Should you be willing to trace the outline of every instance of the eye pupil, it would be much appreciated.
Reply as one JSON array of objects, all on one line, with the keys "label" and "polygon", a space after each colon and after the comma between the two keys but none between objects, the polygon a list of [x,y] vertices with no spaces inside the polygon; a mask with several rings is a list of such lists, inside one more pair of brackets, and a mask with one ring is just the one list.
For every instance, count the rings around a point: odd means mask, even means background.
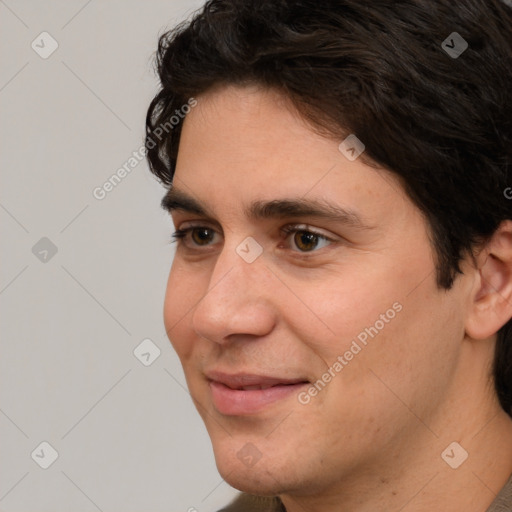
[{"label": "eye pupil", "polygon": [[313,233],[305,231],[300,231],[295,234],[294,240],[298,248],[304,251],[309,251],[313,249],[317,246],[318,242],[318,236]]},{"label": "eye pupil", "polygon": [[202,245],[212,240],[213,236],[213,233],[207,228],[195,228],[192,234],[193,241],[199,245]]}]

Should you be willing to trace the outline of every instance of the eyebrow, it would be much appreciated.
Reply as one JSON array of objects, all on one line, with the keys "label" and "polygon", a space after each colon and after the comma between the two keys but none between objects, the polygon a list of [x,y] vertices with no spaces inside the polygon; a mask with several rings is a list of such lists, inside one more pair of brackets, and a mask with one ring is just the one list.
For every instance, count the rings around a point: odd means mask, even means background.
[{"label": "eyebrow", "polygon": [[[367,225],[358,213],[351,209],[343,208],[324,199],[320,200],[315,199],[293,198],[295,199],[284,198],[267,201],[256,201],[250,204],[245,210],[246,216],[253,220],[269,219],[274,218],[301,217],[308,216],[337,222],[352,227],[360,229],[373,229],[374,226]],[[213,213],[193,197],[182,191],[172,187],[161,201],[161,207],[170,213],[176,210],[187,212],[214,219]]]}]

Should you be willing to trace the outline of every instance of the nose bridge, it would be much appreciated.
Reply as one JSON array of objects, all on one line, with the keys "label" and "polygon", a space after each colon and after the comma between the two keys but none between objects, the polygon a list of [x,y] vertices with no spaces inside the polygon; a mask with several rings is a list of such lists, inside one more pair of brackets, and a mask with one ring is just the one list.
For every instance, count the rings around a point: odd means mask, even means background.
[{"label": "nose bridge", "polygon": [[235,245],[229,245],[225,244],[222,251],[218,256],[210,278],[208,289],[193,311],[192,320],[194,330],[200,335],[210,340],[220,342],[231,334],[246,334],[263,335],[273,324],[272,313],[268,297],[265,292],[265,284],[267,271],[262,255],[263,249],[255,240],[245,239],[242,243]]},{"label": "nose bridge", "polygon": [[221,295],[228,291],[227,296],[235,298],[239,300],[245,295],[248,299],[253,295],[258,295],[258,289],[268,271],[265,266],[263,255],[263,247],[252,237],[246,237],[242,242],[237,244],[231,243],[226,243],[218,257],[210,279],[210,283],[207,294],[213,292]]}]

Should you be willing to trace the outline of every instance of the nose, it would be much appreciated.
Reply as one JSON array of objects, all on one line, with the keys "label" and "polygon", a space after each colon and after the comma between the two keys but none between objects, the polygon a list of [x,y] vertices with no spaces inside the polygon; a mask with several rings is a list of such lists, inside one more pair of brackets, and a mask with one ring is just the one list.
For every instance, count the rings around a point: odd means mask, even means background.
[{"label": "nose", "polygon": [[228,248],[226,244],[217,259],[209,281],[208,288],[192,312],[192,327],[199,336],[219,344],[223,344],[250,337],[260,337],[269,334],[274,328],[276,321],[276,309],[272,302],[272,292],[271,273],[264,263],[264,254],[250,264],[240,256],[233,247]]}]

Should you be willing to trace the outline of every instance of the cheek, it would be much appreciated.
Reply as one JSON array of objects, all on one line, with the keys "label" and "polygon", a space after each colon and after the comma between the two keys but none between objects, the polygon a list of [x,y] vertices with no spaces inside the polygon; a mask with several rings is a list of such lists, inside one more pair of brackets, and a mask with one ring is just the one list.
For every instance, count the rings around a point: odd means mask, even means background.
[{"label": "cheek", "polygon": [[459,351],[464,334],[464,324],[463,315],[456,297],[437,289],[433,281],[423,291],[417,290],[404,300],[404,308],[399,319],[394,326],[393,339],[387,343],[389,356],[383,353],[383,359],[397,368],[398,372],[402,371],[406,378],[401,380],[389,370],[389,379],[395,381],[397,386],[401,383],[402,387],[407,386],[407,380],[419,390],[421,385],[425,391],[442,393],[442,388],[448,386],[456,371],[456,367]]},{"label": "cheek", "polygon": [[328,364],[332,364],[338,356],[342,355],[351,348],[353,340],[358,340],[361,346],[375,334],[385,332],[400,317],[401,302],[400,291],[393,288],[393,284],[386,279],[387,287],[375,284],[384,282],[382,278],[378,279],[369,272],[355,271],[349,274],[322,276],[322,280],[306,282],[291,282],[290,287],[300,299],[295,301],[293,297],[287,297],[289,304],[294,303],[294,316],[286,315],[286,324],[294,327],[295,335],[302,340]]},{"label": "cheek", "polygon": [[191,332],[188,327],[193,306],[199,301],[201,297],[198,291],[201,290],[201,285],[198,281],[198,277],[193,273],[186,272],[177,264],[177,260],[174,260],[168,279],[164,304],[164,323],[166,331],[172,345],[182,362],[190,356],[192,346],[191,339]]},{"label": "cheek", "polygon": [[428,418],[444,399],[456,372],[459,346],[464,331],[460,319],[460,313],[455,302],[438,291],[433,282],[426,284],[423,294],[419,291],[399,299],[402,309],[387,323],[369,319],[371,326],[363,331],[366,344],[358,343],[361,350],[345,368],[342,379],[338,381],[340,391],[353,390],[354,396],[365,390],[368,410],[376,411],[391,424],[406,421],[412,411],[420,418]]},{"label": "cheek", "polygon": [[[430,260],[408,262],[399,271],[374,265],[368,273],[360,271],[332,278],[322,283],[310,283],[310,288],[295,286],[297,293],[318,317],[309,323],[305,315],[289,324],[301,328],[301,333],[309,333],[308,337],[296,333],[323,362],[326,366],[318,372],[318,377],[330,367],[335,375],[332,387],[338,398],[349,390],[353,397],[363,389],[370,392],[365,401],[372,402],[375,408],[402,406],[396,395],[406,403],[428,402],[428,392],[440,399],[454,372],[457,359],[457,345],[464,332],[461,313],[453,296],[437,289],[434,275],[418,278],[428,274]],[[315,317],[309,312],[309,320]],[[321,289],[322,293],[314,292]]]}]

